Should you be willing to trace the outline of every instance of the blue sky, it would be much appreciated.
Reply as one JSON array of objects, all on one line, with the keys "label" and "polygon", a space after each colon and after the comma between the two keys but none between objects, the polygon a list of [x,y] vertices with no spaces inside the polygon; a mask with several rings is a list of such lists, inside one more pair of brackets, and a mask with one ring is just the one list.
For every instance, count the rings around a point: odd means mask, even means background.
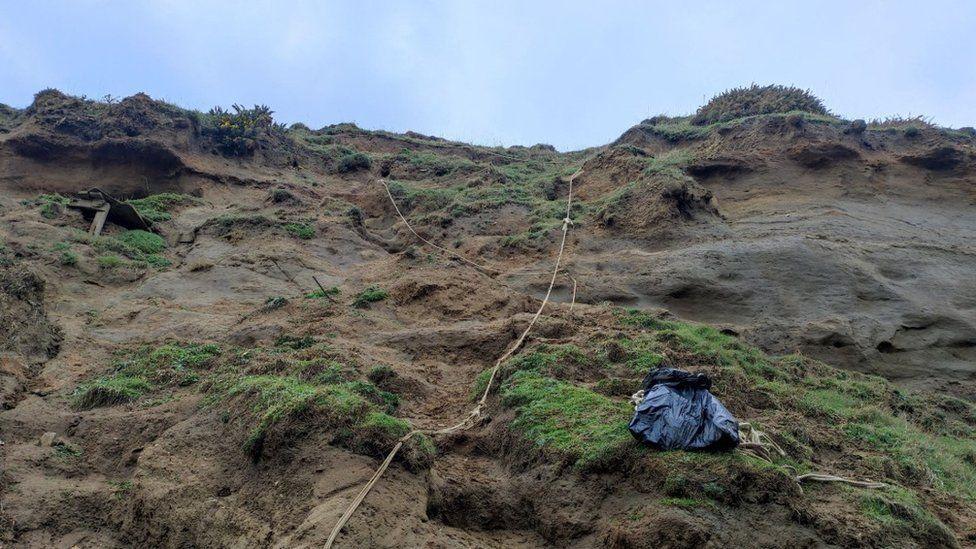
[{"label": "blue sky", "polygon": [[205,110],[215,105],[266,103],[282,122],[302,121],[314,127],[348,120],[370,129],[409,130],[490,145],[551,143],[564,151],[606,143],[643,118],[661,113],[688,114],[718,91],[752,82],[793,84],[816,92],[835,113],[851,117],[921,114],[952,127],[976,125],[976,1],[943,1],[595,2],[466,1],[314,2],[108,1],[102,0],[46,1],[0,0],[0,102],[24,108],[39,89],[52,86],[74,94],[127,96],[140,90],[186,107]]}]

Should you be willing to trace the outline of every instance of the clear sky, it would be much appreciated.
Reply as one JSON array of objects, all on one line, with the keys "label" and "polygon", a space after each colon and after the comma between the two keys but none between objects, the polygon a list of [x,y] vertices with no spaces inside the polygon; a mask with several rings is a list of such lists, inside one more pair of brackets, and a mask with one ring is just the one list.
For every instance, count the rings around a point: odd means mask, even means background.
[{"label": "clear sky", "polygon": [[783,83],[811,89],[838,115],[863,118],[921,114],[952,127],[976,125],[976,1],[729,1],[723,2],[479,1],[221,2],[204,0],[108,1],[0,0],[0,102],[24,108],[40,88],[55,87],[72,94],[125,96],[140,91],[189,108],[206,110],[215,105],[264,103],[272,107],[281,122],[303,121],[313,128],[348,120],[368,129],[409,130],[489,145],[550,143],[564,150],[604,144],[649,115],[692,113],[705,99],[727,88],[752,83]]}]

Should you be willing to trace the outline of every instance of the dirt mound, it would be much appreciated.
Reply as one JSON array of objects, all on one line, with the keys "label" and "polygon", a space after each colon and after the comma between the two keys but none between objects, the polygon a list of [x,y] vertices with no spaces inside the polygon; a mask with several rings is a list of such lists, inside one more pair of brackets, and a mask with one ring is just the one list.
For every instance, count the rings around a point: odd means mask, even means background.
[{"label": "dirt mound", "polygon": [[653,239],[675,239],[694,232],[702,226],[721,226],[721,216],[710,191],[693,181],[686,181],[664,178],[656,178],[642,181],[617,196],[602,209],[597,217],[598,222],[612,231],[620,231],[634,238]]}]

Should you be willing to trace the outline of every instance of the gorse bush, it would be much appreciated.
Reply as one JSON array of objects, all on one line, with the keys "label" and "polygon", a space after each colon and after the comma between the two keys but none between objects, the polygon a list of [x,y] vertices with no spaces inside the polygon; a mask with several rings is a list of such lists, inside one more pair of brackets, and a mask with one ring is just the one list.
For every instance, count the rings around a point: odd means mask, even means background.
[{"label": "gorse bush", "polygon": [[714,97],[706,104],[698,109],[691,121],[693,125],[704,125],[723,122],[750,116],[798,111],[829,116],[829,112],[820,100],[809,91],[790,86],[774,85],[761,86],[753,84],[750,86],[728,90]]},{"label": "gorse bush", "polygon": [[336,166],[336,170],[341,173],[347,173],[371,168],[372,160],[367,154],[360,152],[353,152],[340,158]]},{"label": "gorse bush", "polygon": [[256,150],[260,142],[266,139],[273,134],[282,132],[284,127],[275,123],[270,108],[264,105],[256,105],[252,108],[247,108],[236,104],[232,106],[233,112],[216,107],[208,112],[209,124],[204,127],[204,133],[213,137],[218,147],[226,156],[249,156]]}]

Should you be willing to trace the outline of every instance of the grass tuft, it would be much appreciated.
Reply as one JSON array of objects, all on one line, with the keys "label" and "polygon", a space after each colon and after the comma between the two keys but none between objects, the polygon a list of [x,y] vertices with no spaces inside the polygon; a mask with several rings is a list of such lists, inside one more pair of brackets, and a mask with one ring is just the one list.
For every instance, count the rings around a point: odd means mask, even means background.
[{"label": "grass tuft", "polygon": [[354,300],[353,305],[358,308],[366,308],[372,303],[382,301],[389,297],[389,293],[385,290],[376,286],[370,286],[357,295]]},{"label": "grass tuft", "polygon": [[134,207],[141,216],[148,221],[155,223],[165,221],[172,219],[171,210],[176,206],[199,202],[199,200],[191,196],[177,193],[160,193],[162,194],[151,195],[144,198],[128,200],[127,203]]},{"label": "grass tuft", "polygon": [[627,427],[632,410],[628,403],[598,394],[588,389],[541,375],[532,371],[518,371],[505,382],[501,392],[503,405],[514,410],[517,414],[510,428],[519,434],[543,456],[568,463],[581,470],[590,470],[611,466],[629,451],[635,450],[635,443]]},{"label": "grass tuft", "polygon": [[117,374],[112,376],[103,377],[89,383],[81,385],[74,392],[72,402],[75,408],[83,410],[106,406],[110,406],[135,400],[153,388],[144,377]]},{"label": "grass tuft", "polygon": [[304,240],[312,239],[315,235],[315,229],[311,226],[305,223],[287,223],[283,225],[285,229],[291,235]]}]

